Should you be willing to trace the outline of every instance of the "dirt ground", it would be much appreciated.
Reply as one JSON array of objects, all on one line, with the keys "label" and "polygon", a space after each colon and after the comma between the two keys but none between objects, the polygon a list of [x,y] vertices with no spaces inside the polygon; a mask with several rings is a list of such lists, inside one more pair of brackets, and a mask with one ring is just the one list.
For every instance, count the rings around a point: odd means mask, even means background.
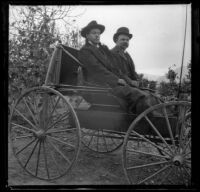
[{"label": "dirt ground", "polygon": [[78,157],[77,162],[70,172],[66,175],[54,181],[44,181],[33,177],[24,171],[17,161],[17,160],[13,154],[10,144],[9,143],[8,156],[8,186],[25,185],[124,185],[128,184],[123,170],[122,161],[122,147],[115,151],[111,153],[105,154],[96,153],[90,150],[83,145],[82,146]]}]

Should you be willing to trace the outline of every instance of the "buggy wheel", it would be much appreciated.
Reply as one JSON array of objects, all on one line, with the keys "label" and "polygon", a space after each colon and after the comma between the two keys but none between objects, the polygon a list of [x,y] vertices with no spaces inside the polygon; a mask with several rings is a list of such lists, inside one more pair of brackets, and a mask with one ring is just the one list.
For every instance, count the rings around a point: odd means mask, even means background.
[{"label": "buggy wheel", "polygon": [[190,114],[191,102],[178,101],[176,102],[163,103],[151,107],[139,115],[131,124],[125,137],[123,148],[123,168],[128,181],[131,184],[164,185],[191,185],[191,118]]},{"label": "buggy wheel", "polygon": [[39,179],[48,180],[53,180],[66,175],[75,163],[79,154],[81,133],[78,119],[71,105],[62,94],[48,87],[36,87],[28,90],[23,94],[20,97],[16,102],[12,110],[9,123],[10,139],[13,152],[19,163],[26,172]]},{"label": "buggy wheel", "polygon": [[122,146],[124,137],[123,133],[119,132],[100,129],[98,130],[93,130],[89,129],[81,128],[82,132],[82,142],[86,147],[95,152],[102,153],[108,153],[112,152],[116,150]]}]

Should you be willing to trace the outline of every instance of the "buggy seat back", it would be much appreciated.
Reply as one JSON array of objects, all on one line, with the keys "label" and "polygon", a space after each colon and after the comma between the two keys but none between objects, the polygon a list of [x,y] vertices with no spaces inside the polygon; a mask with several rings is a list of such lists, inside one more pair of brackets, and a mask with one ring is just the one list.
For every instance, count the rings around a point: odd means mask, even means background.
[{"label": "buggy seat back", "polygon": [[77,85],[78,68],[82,65],[78,59],[78,50],[77,50],[73,48],[62,45],[58,45],[54,51],[50,62],[47,74],[45,81],[45,85],[58,85],[62,84],[67,85]]},{"label": "buggy seat back", "polygon": [[[126,105],[124,101],[115,97],[109,93],[109,88],[99,87],[95,85],[91,85],[90,83],[84,81],[82,71],[83,64],[78,60],[78,54],[79,50],[66,46],[62,45],[58,45],[54,51],[50,62],[45,82],[45,85],[64,86],[66,87],[67,90],[70,86],[70,88],[79,91],[77,90],[82,90],[81,93],[82,97],[88,102],[92,104],[93,104],[93,108],[95,106],[101,107],[110,106],[116,106],[114,107],[115,109],[117,105],[119,108],[123,108],[123,111],[126,110]],[[65,90],[62,94],[66,94]],[[84,83],[85,87],[79,85],[83,85]],[[68,84],[68,88],[66,86]]]}]

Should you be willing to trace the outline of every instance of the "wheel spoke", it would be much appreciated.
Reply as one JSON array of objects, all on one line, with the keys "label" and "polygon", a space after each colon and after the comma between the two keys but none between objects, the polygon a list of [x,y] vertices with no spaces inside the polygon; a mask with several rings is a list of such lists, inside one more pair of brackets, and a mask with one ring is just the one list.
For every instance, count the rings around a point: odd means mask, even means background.
[{"label": "wheel spoke", "polygon": [[31,141],[21,149],[17,152],[16,151],[16,155],[18,155],[20,153],[29,146],[37,139],[35,138]]},{"label": "wheel spoke", "polygon": [[88,144],[89,147],[90,145],[90,144],[92,141],[94,136],[92,135]]},{"label": "wheel spoke", "polygon": [[171,154],[165,150],[164,149],[164,148],[159,146],[152,142],[148,139],[138,133],[133,130],[131,131],[135,133],[135,134],[149,143],[153,146],[157,148],[158,149],[159,149],[164,152],[168,154],[170,157],[171,155]]},{"label": "wheel spoke", "polygon": [[75,148],[75,146],[71,144],[65,142],[54,137],[49,135],[46,136],[54,140],[66,145],[72,147],[74,150]]},{"label": "wheel spoke", "polygon": [[[35,96],[31,96],[33,97],[31,99],[28,95],[27,97],[29,101],[29,103],[31,107],[35,113],[35,115],[36,119],[35,117],[36,121],[40,122],[39,121],[38,113],[39,115],[37,107],[35,100]],[[32,101],[32,102],[31,103],[31,101]]]},{"label": "wheel spoke", "polygon": [[160,185],[163,184],[163,183],[168,177],[172,172],[172,168],[171,168],[168,173],[164,175],[160,183]]},{"label": "wheel spoke", "polygon": [[[124,134],[124,132],[115,131],[111,130],[106,130],[107,133],[112,134],[116,134],[121,135],[121,138],[123,138]],[[102,130],[103,130],[103,129],[102,128]]]},{"label": "wheel spoke", "polygon": [[45,167],[47,174],[49,180],[50,177],[48,168],[47,159],[47,155],[45,147],[44,140],[42,143],[44,154],[45,163]]},{"label": "wheel spoke", "polygon": [[174,150],[175,148],[175,142],[174,137],[172,131],[172,130],[168,117],[166,110],[166,107],[164,107],[163,110],[167,125],[168,130],[173,144]]},{"label": "wheel spoke", "polygon": [[183,150],[183,154],[185,152],[188,146],[191,142],[191,138],[190,137],[188,141],[185,145]]},{"label": "wheel spoke", "polygon": [[115,139],[113,139],[117,136],[116,135],[114,136],[110,134],[108,136],[111,141],[111,142],[114,146],[118,146],[116,143]]},{"label": "wheel spoke", "polygon": [[26,162],[24,166],[25,167],[26,167],[34,152],[36,148],[39,141],[38,139],[37,141],[31,152],[31,153]]},{"label": "wheel spoke", "polygon": [[115,146],[119,146],[116,144],[116,142],[111,136],[111,139]]},{"label": "wheel spoke", "polygon": [[[171,102],[163,103],[153,106],[149,109],[140,114],[137,118],[134,119],[129,128],[124,139],[123,152],[123,166],[125,174],[129,183],[134,184],[174,184],[178,184],[182,183],[183,178],[181,178],[179,172],[175,172],[179,167],[179,161],[180,163],[180,167],[183,167],[184,171],[183,176],[186,180],[191,174],[190,158],[191,152],[190,153],[191,142],[190,117],[188,112],[185,119],[181,118],[181,113],[185,112],[185,110],[189,108],[192,102],[180,101]],[[155,118],[151,118],[152,112],[154,110],[162,111],[161,112],[163,115],[164,127],[160,126],[159,121]],[[180,129],[181,125],[184,132],[184,124],[187,128],[184,134],[185,138],[182,148],[179,144]],[[181,112],[179,106],[185,106],[185,107],[184,111],[181,107]],[[176,111],[172,111],[172,115],[168,112],[168,108],[171,112],[171,109]],[[146,126],[144,130],[138,128]],[[137,144],[143,144],[137,148]],[[134,141],[137,141],[135,144]]]},{"label": "wheel spoke", "polygon": [[23,97],[23,100],[26,106],[27,107],[30,114],[36,126],[38,125],[38,124],[30,108],[27,103],[26,99]]},{"label": "wheel spoke", "polygon": [[50,129],[52,127],[59,122],[61,122],[67,119],[68,118],[63,119],[61,118],[67,117],[65,116],[70,117],[68,116],[64,114],[65,115],[60,116],[59,119],[49,126],[46,130],[46,131]]},{"label": "wheel spoke", "polygon": [[[99,151],[98,146],[99,148],[99,137],[98,135],[97,137],[97,151]],[[99,136],[99,131],[98,129],[98,134]]]},{"label": "wheel spoke", "polygon": [[181,147],[185,146],[184,145],[183,140],[184,128],[185,116],[186,110],[185,106],[181,106],[180,108],[178,122],[181,127],[180,128],[179,142]]},{"label": "wheel spoke", "polygon": [[128,149],[125,151],[138,153],[146,155],[153,156],[161,158],[170,158],[167,156],[162,156],[157,154],[149,153],[145,152],[132,149]]},{"label": "wheel spoke", "polygon": [[30,122],[24,115],[15,108],[15,110],[22,118],[23,116],[24,121],[25,120],[33,127],[37,130],[37,127]]},{"label": "wheel spoke", "polygon": [[37,176],[38,172],[39,160],[40,156],[41,144],[41,140],[39,143],[39,147],[37,157],[36,171],[35,175]]},{"label": "wheel spoke", "polygon": [[59,167],[56,161],[53,153],[52,154],[52,150],[48,150],[50,151],[50,155],[53,160],[54,164],[55,164],[56,168],[60,175],[62,174],[59,169]]},{"label": "wheel spoke", "polygon": [[173,152],[171,148],[167,143],[165,140],[156,128],[147,116],[144,116],[144,117],[151,126],[156,133],[161,139],[165,144],[167,147],[171,152],[173,155]]},{"label": "wheel spoke", "polygon": [[[190,137],[191,139],[191,133],[187,133],[187,135],[185,135],[184,140],[185,143]],[[187,132],[191,132],[191,127],[190,130]]]},{"label": "wheel spoke", "polygon": [[27,135],[15,137],[15,139],[27,138],[28,137],[33,137],[33,134],[28,134],[30,135]]},{"label": "wheel spoke", "polygon": [[70,164],[71,164],[70,160],[55,146],[48,138],[49,142],[49,143],[62,157]]},{"label": "wheel spoke", "polygon": [[162,164],[168,163],[168,161],[164,160],[166,161],[162,161],[148,164],[135,166],[133,167],[125,168],[128,170],[141,168],[151,166]]},{"label": "wheel spoke", "polygon": [[143,183],[148,180],[160,173],[162,172],[171,166],[172,165],[168,165],[164,167],[158,171],[146,178],[138,183],[139,184]]},{"label": "wheel spoke", "polygon": [[188,152],[184,154],[183,153],[183,157],[185,157],[190,154],[191,154],[191,151]]},{"label": "wheel spoke", "polygon": [[33,133],[35,133],[35,131],[29,128],[15,123],[10,123],[12,124],[16,127],[13,128],[20,127],[21,127],[21,128],[29,131]]},{"label": "wheel spoke", "polygon": [[[121,138],[124,138],[122,137],[112,135],[117,133],[113,132],[108,132],[107,134],[107,129],[105,133],[103,129],[92,130],[88,130],[84,128],[82,128],[82,133],[83,131],[82,137],[82,141],[85,146],[92,150],[96,152],[102,153],[106,153],[111,152],[117,149],[122,145]],[[120,142],[118,143],[114,140],[116,139],[120,139]]]},{"label": "wheel spoke", "polygon": [[175,167],[175,169],[177,169],[176,173],[177,171],[177,176],[180,176],[181,178],[181,180],[184,184],[184,180],[185,180],[182,173],[183,172],[181,168],[182,167]]},{"label": "wheel spoke", "polygon": [[156,148],[161,150],[162,151],[166,153],[170,156],[172,156],[170,153],[163,149],[163,147],[161,147],[152,142],[148,139],[142,135],[133,130],[131,131],[139,137],[151,144],[152,146],[156,147]]},{"label": "wheel spoke", "polygon": [[29,97],[31,96],[27,96],[27,99],[29,104],[35,113],[37,112],[36,109],[35,104],[34,106],[34,101],[32,104],[31,101],[35,100]]},{"label": "wheel spoke", "polygon": [[59,130],[60,129],[56,130],[55,128],[55,130],[51,129],[46,132],[49,133],[57,133],[71,131],[78,129],[76,128],[69,128],[65,129],[61,129]]},{"label": "wheel spoke", "polygon": [[34,96],[33,103],[35,110],[36,114],[39,114],[37,106],[38,106],[38,103],[36,103],[38,98],[37,97],[36,99],[34,95],[33,98]]},{"label": "wheel spoke", "polygon": [[104,143],[106,147],[107,153],[109,151],[107,145],[106,139],[103,131],[102,132]]},{"label": "wheel spoke", "polygon": [[[38,87],[34,87],[24,91],[13,107],[12,112],[9,118],[9,135],[14,155],[17,159],[21,167],[29,174],[39,179],[46,180],[53,180],[65,175],[70,167],[71,168],[74,164],[74,160],[76,160],[80,149],[76,148],[80,143],[80,123],[74,110],[60,91],[48,86],[40,86]],[[61,167],[63,163],[66,167]]]},{"label": "wheel spoke", "polygon": [[49,120],[52,116],[52,115],[54,112],[59,101],[60,101],[60,97],[59,97],[56,102],[50,114],[49,113],[49,117],[47,121],[48,123],[49,121]]},{"label": "wheel spoke", "polygon": [[182,167],[186,173],[189,177],[190,179],[191,177],[191,175],[185,167],[186,166],[182,166]]},{"label": "wheel spoke", "polygon": [[184,165],[182,165],[189,169],[191,169],[191,161],[188,161],[184,160],[186,161]]}]

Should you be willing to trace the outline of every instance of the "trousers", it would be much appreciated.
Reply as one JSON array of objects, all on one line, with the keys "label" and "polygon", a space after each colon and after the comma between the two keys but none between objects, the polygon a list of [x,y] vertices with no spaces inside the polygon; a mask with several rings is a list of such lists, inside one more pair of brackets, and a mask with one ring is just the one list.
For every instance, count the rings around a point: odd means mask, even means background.
[{"label": "trousers", "polygon": [[124,100],[127,106],[128,111],[134,113],[139,114],[141,113],[148,108],[152,106],[160,103],[159,99],[157,98],[147,91],[141,90],[138,88],[132,87],[128,85],[124,86],[117,86],[113,88],[112,87],[111,93],[119,98]]}]

